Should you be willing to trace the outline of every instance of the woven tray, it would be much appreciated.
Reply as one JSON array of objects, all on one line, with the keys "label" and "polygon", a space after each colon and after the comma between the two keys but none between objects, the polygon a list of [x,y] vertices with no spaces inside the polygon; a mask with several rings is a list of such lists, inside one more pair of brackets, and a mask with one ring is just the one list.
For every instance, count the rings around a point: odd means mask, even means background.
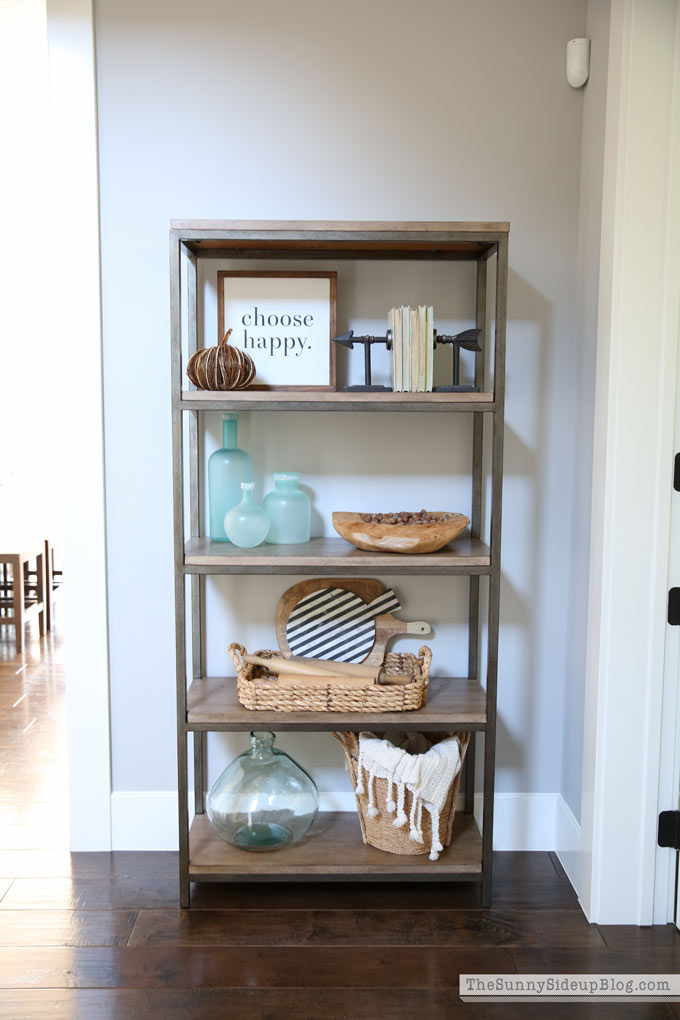
[{"label": "woven tray", "polygon": [[[327,682],[321,679],[318,684],[296,685],[269,673],[265,668],[243,662],[246,651],[242,645],[233,643],[227,647],[237,671],[237,690],[240,703],[250,710],[273,711],[351,712],[374,713],[417,710],[426,703],[432,654],[430,647],[422,646],[417,657],[412,654],[386,653],[384,667],[388,674],[409,676],[411,681],[405,684],[383,685],[367,682],[365,687],[345,686],[335,681]],[[268,650],[256,652],[258,657],[270,657],[281,653]]]},{"label": "woven tray", "polygon": [[[432,827],[429,812],[423,811],[422,821],[423,845],[409,839],[409,825],[399,829],[393,825],[394,815],[386,811],[387,789],[387,780],[376,778],[375,783],[375,799],[380,813],[374,819],[368,816],[368,794],[355,795],[363,842],[386,852],[402,855],[418,855],[428,853],[432,844]],[[453,733],[459,740],[461,759],[461,768],[450,786],[444,807],[440,814],[439,837],[442,847],[450,846],[457,798],[464,760],[471,734],[467,731]],[[359,735],[353,732],[344,731],[334,734],[343,746],[348,771],[355,789],[357,784]],[[405,799],[405,813],[411,815],[412,794],[407,789]],[[433,743],[446,739],[451,734],[445,733],[434,736]],[[390,734],[376,734],[389,738]]]}]

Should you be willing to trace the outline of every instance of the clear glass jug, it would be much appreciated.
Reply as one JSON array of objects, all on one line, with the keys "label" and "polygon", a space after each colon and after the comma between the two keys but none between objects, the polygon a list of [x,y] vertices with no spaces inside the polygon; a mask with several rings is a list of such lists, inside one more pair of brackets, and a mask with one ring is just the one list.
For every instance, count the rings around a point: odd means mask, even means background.
[{"label": "clear glass jug", "polygon": [[311,501],[307,493],[299,489],[300,473],[274,473],[275,489],[264,497],[264,507],[270,519],[270,530],[266,540],[273,544],[307,543],[310,539],[311,515]]},{"label": "clear glass jug", "polygon": [[221,838],[231,845],[247,850],[258,851],[273,850],[298,841],[306,834],[315,819],[318,808],[318,790],[310,776],[286,753],[274,748],[275,734],[269,731],[256,731],[250,733],[251,749],[237,757],[220,776],[209,792],[206,805],[209,818]]},{"label": "clear glass jug", "polygon": [[254,501],[254,482],[242,482],[240,487],[242,494],[241,501],[227,512],[224,519],[224,527],[228,540],[239,547],[246,548],[254,547],[262,543],[266,538],[270,528],[270,522],[267,513]]},{"label": "clear glass jug", "polygon": [[241,483],[252,481],[252,461],[248,453],[237,447],[238,414],[224,414],[223,419],[223,447],[212,454],[208,463],[210,539],[219,542],[229,541],[224,528],[225,513],[241,500]]}]

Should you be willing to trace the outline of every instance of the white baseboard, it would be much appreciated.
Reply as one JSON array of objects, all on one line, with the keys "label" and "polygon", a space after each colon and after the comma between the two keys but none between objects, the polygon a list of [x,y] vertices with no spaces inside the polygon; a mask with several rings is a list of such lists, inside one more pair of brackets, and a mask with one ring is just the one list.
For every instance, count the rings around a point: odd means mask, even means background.
[{"label": "white baseboard", "polygon": [[[534,851],[559,850],[567,844],[558,835],[558,818],[562,827],[566,824],[573,837],[573,829],[565,812],[569,814],[580,835],[580,829],[560,794],[497,793],[495,798],[494,823],[494,849],[501,850]],[[113,792],[111,800],[112,850],[176,850],[178,845],[177,828],[177,793],[160,791]],[[337,792],[321,792],[320,797],[320,811],[355,811],[355,797],[350,791]],[[482,795],[475,794],[475,815],[479,824],[481,819]],[[462,807],[462,799],[459,795],[458,808]]]},{"label": "white baseboard", "polygon": [[[493,849],[501,851],[551,851],[555,849],[555,834],[557,798],[561,795],[554,793],[497,793],[494,802],[494,834]],[[483,797],[478,792],[475,796],[475,818],[481,828]]]},{"label": "white baseboard", "polygon": [[559,859],[567,875],[577,894],[581,894],[580,884],[581,876],[580,863],[582,859],[581,838],[581,827],[562,795],[558,795],[556,814],[555,848]]},{"label": "white baseboard", "polygon": [[335,793],[331,792],[320,792],[319,797],[319,810],[322,812],[328,811],[351,812],[356,810],[356,798],[352,792],[343,791]]},{"label": "white baseboard", "polygon": [[132,791],[130,792],[114,792],[111,796],[111,822],[112,850],[159,851],[170,851],[178,849],[178,798],[176,792],[156,791]]}]

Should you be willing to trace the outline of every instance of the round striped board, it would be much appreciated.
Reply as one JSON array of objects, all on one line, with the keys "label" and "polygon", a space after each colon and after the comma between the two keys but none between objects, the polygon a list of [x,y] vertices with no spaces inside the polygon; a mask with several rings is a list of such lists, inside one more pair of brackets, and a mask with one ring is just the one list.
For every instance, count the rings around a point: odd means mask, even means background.
[{"label": "round striped board", "polygon": [[[404,622],[391,614],[390,609],[400,608],[396,595],[377,579],[363,578],[337,579],[313,578],[298,583],[287,590],[279,601],[276,616],[276,631],[279,648],[284,656],[297,655],[373,665],[382,665],[388,641],[394,636],[408,634],[421,637],[429,633],[431,628],[426,622]],[[331,653],[324,655],[323,648]]]},{"label": "round striped board", "polygon": [[401,607],[393,591],[389,589],[367,604],[359,595],[344,588],[328,587],[312,593],[299,601],[288,617],[286,635],[291,652],[295,655],[352,663],[361,663],[372,650],[375,640],[375,617]]}]

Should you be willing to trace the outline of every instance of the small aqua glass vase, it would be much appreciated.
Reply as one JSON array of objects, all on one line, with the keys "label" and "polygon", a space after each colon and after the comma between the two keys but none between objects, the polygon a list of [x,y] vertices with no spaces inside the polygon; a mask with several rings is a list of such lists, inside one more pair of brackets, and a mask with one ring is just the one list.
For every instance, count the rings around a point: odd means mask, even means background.
[{"label": "small aqua glass vase", "polygon": [[273,544],[307,543],[310,539],[311,517],[311,501],[309,495],[299,488],[300,474],[294,472],[274,474],[275,489],[266,495],[264,501],[264,508],[270,518],[270,529],[266,541]]},{"label": "small aqua glass vase", "polygon": [[224,517],[224,529],[228,540],[238,547],[249,548],[257,546],[265,540],[270,528],[269,517],[262,507],[255,503],[254,496],[254,482],[242,482],[240,487],[242,494],[241,501],[231,508]]},{"label": "small aqua glass vase", "polygon": [[286,753],[274,748],[275,734],[269,731],[250,732],[251,749],[235,758],[211,788],[206,803],[208,817],[220,837],[232,846],[251,851],[274,850],[296,842],[308,832],[318,812],[318,789],[309,775]]},{"label": "small aqua glass vase", "polygon": [[224,521],[226,512],[241,501],[241,483],[252,481],[252,460],[248,453],[238,448],[237,440],[238,414],[224,414],[223,419],[223,447],[212,454],[208,463],[209,508],[210,534],[211,541],[222,542],[229,541],[224,529]]}]

